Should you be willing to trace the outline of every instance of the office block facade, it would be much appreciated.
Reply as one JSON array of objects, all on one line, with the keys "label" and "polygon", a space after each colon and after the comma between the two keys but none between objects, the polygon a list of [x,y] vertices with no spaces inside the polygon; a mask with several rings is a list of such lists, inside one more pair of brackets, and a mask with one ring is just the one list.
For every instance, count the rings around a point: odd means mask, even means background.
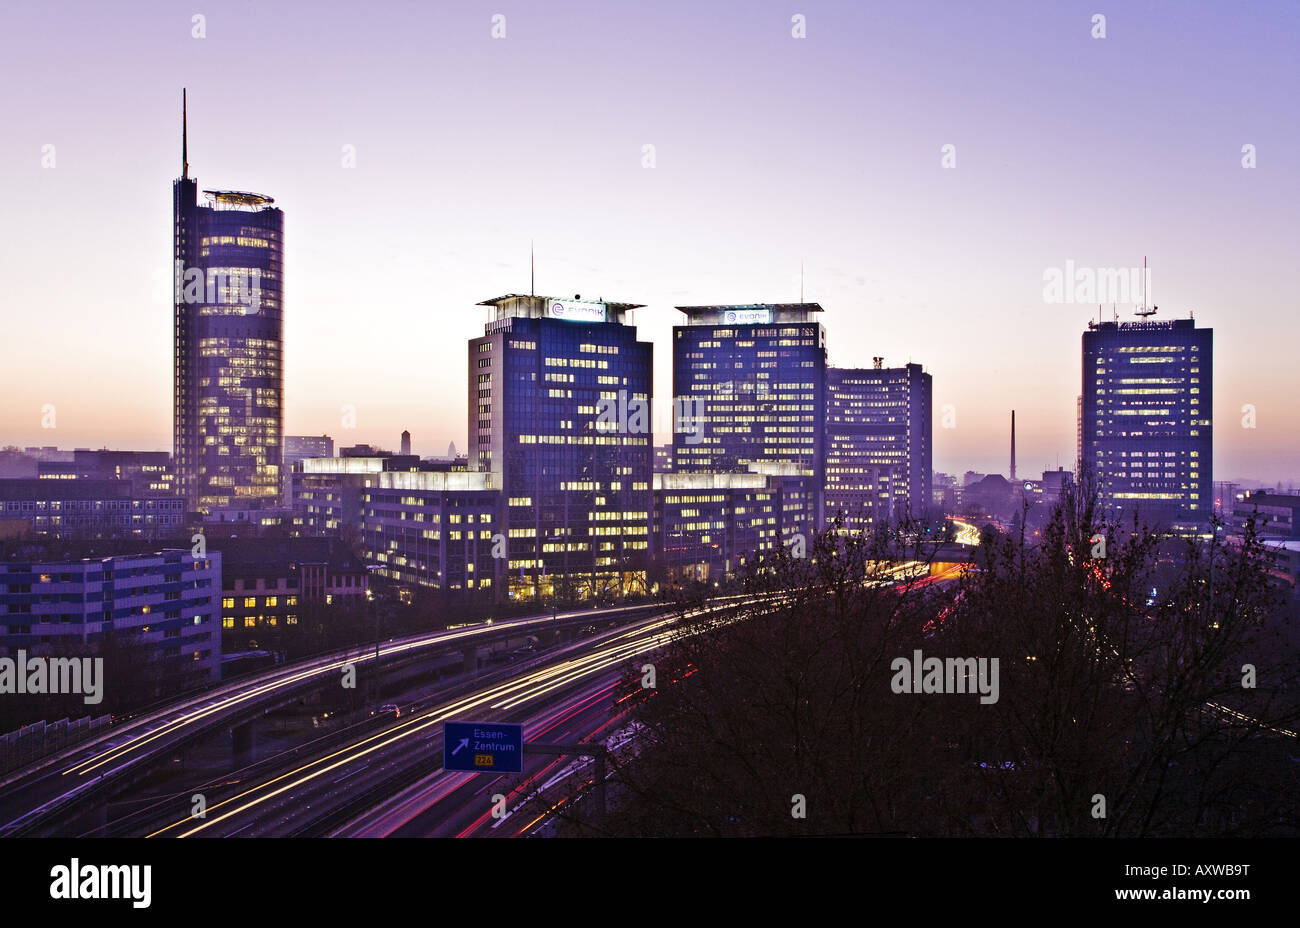
[{"label": "office block facade", "polygon": [[132,480],[84,478],[73,479],[26,478],[0,478],[0,535],[69,540],[121,539],[128,538],[154,539],[175,537],[186,531],[187,517],[185,502],[179,495],[159,493],[141,494]]},{"label": "office block facade", "polygon": [[506,559],[493,557],[494,551],[505,555],[505,537],[498,538],[501,495],[494,487],[491,472],[382,472],[362,491],[364,512],[361,538],[367,561],[378,568],[378,573],[408,587],[418,586],[442,591],[450,599],[463,599],[480,595],[494,599],[505,577]]},{"label": "office block facade", "polygon": [[830,368],[827,372],[826,417],[825,518],[830,521],[841,515],[847,528],[856,528],[871,522],[923,518],[930,509],[932,478],[932,379],[917,363],[898,368]]},{"label": "office block facade", "polygon": [[0,562],[0,656],[12,656],[19,648],[33,656],[99,645],[109,633],[129,639],[161,662],[162,675],[180,686],[220,680],[221,649],[219,601],[221,586],[221,555],[215,552],[199,559],[183,548],[146,554],[70,560],[49,559]]},{"label": "office block facade", "polygon": [[655,473],[653,555],[663,581],[671,585],[688,581],[721,581],[736,574],[751,556],[773,553],[803,533],[805,550],[815,529],[817,490],[813,478],[792,473],[694,473]]},{"label": "office block facade", "polygon": [[288,467],[300,460],[314,458],[329,458],[334,456],[334,442],[332,438],[326,435],[316,436],[293,436],[285,435],[284,439],[283,456],[283,464]]},{"label": "office block facade", "polygon": [[794,463],[820,487],[824,478],[824,437],[826,373],[826,331],[813,315],[823,310],[817,303],[678,306],[688,322],[673,328],[673,400],[691,421],[673,426],[673,472],[702,473],[747,472],[751,463]]},{"label": "office block facade", "polygon": [[1082,337],[1081,478],[1095,477],[1101,506],[1112,516],[1129,516],[1136,511],[1140,518],[1163,524],[1207,519],[1212,511],[1213,369],[1213,329],[1198,328],[1189,320],[1091,323]]},{"label": "office block facade", "polygon": [[367,597],[369,577],[365,564],[341,540],[321,538],[242,538],[214,540],[209,548],[220,552],[223,564],[221,614],[223,652],[232,653],[261,648],[279,650],[284,636],[300,623],[305,609],[359,602]]},{"label": "office block facade", "polygon": [[468,369],[470,466],[491,476],[502,497],[499,527],[508,544],[508,575],[498,590],[502,597],[525,598],[562,593],[581,597],[619,595],[644,588],[649,549],[652,461],[651,406],[653,345],[637,339],[636,328],[625,321],[634,304],[509,294],[479,304],[493,307],[494,315],[483,336],[470,341]]}]

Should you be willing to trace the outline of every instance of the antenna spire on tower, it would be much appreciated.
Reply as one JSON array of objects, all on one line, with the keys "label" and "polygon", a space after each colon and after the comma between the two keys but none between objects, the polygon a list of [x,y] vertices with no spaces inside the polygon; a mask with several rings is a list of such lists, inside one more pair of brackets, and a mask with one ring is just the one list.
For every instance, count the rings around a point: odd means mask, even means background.
[{"label": "antenna spire on tower", "polygon": [[1141,317],[1145,318],[1155,314],[1158,307],[1148,307],[1147,302],[1147,282],[1148,276],[1147,257],[1144,255],[1144,260],[1142,282],[1142,307],[1135,314]]},{"label": "antenna spire on tower", "polygon": [[188,176],[188,159],[187,136],[187,102],[186,98],[187,92],[183,87],[182,126],[182,159],[183,163],[182,178],[187,180]]},{"label": "antenna spire on tower", "polygon": [[800,303],[804,303],[804,263],[801,259],[801,276],[800,299]]},{"label": "antenna spire on tower", "polygon": [[535,267],[534,248],[533,241],[530,239],[530,296],[535,296]]}]

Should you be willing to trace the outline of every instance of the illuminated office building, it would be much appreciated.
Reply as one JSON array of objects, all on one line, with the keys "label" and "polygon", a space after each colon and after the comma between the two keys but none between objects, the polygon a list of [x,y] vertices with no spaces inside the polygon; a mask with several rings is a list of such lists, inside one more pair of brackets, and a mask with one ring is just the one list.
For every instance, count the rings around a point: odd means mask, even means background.
[{"label": "illuminated office building", "polygon": [[1213,329],[1197,328],[1193,320],[1091,323],[1082,337],[1081,480],[1095,478],[1100,502],[1109,516],[1130,516],[1135,511],[1145,520],[1166,526],[1207,519],[1212,510],[1212,367]]},{"label": "illuminated office building", "polygon": [[191,510],[209,513],[277,508],[280,504],[283,420],[282,315],[283,215],[270,197],[240,191],[204,190],[206,205],[199,205],[197,181],[188,174],[187,142],[183,116],[183,171],[174,184],[174,460],[179,489]]},{"label": "illuminated office building", "polygon": [[932,475],[932,378],[916,363],[899,368],[827,369],[825,516],[828,521],[840,514],[852,530],[864,523],[924,517],[930,506]]},{"label": "illuminated office building", "polygon": [[673,328],[673,400],[688,421],[673,427],[673,472],[678,473],[742,473],[761,463],[794,464],[820,488],[824,475],[824,443],[826,352],[825,329],[812,315],[823,311],[817,303],[678,306],[688,322]]},{"label": "illuminated office building", "polygon": [[810,477],[796,475],[794,466],[755,465],[765,467],[765,472],[727,473],[655,473],[652,551],[667,584],[674,585],[690,581],[721,581],[736,575],[749,557],[773,553],[798,533],[808,533],[813,527],[817,494]]},{"label": "illuminated office building", "polygon": [[649,553],[652,472],[652,343],[637,340],[636,328],[625,320],[635,304],[510,294],[479,303],[495,310],[484,336],[469,341],[468,385],[469,467],[492,475],[491,486],[500,491],[501,517],[495,521],[506,545],[507,575],[497,587],[498,597],[527,598],[557,594],[582,597],[619,595],[644,590]]}]

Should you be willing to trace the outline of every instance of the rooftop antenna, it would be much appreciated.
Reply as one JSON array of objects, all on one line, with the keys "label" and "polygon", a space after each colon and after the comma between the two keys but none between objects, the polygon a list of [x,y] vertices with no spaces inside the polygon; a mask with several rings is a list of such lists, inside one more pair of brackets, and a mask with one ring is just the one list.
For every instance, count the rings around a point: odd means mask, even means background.
[{"label": "rooftop antenna", "polygon": [[800,297],[800,303],[802,304],[804,301],[804,263],[801,259],[801,274]]},{"label": "rooftop antenna", "polygon": [[186,98],[187,92],[183,87],[182,128],[182,156],[183,164],[182,179],[188,179],[188,163],[187,140],[187,102]]},{"label": "rooftop antenna", "polygon": [[1118,321],[1117,304],[1113,303],[1112,305],[1113,321]]},{"label": "rooftop antenna", "polygon": [[533,241],[530,239],[530,296],[535,296],[535,265]]},{"label": "rooftop antenna", "polygon": [[1147,262],[1147,257],[1144,255],[1144,260],[1142,284],[1142,291],[1143,295],[1142,302],[1142,308],[1135,313],[1135,315],[1146,317],[1154,315],[1158,307],[1153,306],[1148,309],[1147,302],[1147,279],[1148,275]]}]

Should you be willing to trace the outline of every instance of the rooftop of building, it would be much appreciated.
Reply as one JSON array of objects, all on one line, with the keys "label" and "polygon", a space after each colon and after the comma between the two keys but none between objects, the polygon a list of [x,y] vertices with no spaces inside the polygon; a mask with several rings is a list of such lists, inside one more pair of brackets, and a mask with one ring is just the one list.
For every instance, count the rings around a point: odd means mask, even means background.
[{"label": "rooftop of building", "polygon": [[[571,297],[510,293],[479,302],[475,305],[499,307],[510,302],[521,300],[554,301],[564,302],[569,300],[584,301],[582,295],[575,295]],[[603,303],[607,308],[623,311],[639,308],[643,308],[645,304],[638,304],[607,301],[602,298],[598,297],[593,300],[585,300],[591,302]]]},{"label": "rooftop of building", "polygon": [[231,209],[256,210],[269,207],[274,201],[273,197],[246,191],[222,190],[209,189],[203,191],[206,198],[218,209]]},{"label": "rooftop of building", "polygon": [[266,576],[304,565],[327,565],[331,571],[340,572],[350,571],[361,572],[365,570],[364,562],[341,540],[333,538],[299,537],[279,538],[250,537],[209,540],[209,551],[218,551],[222,554],[223,576],[249,575]]},{"label": "rooftop of building", "polygon": [[[133,496],[133,483],[129,480],[91,478],[65,479],[18,477],[14,478],[0,478],[0,499],[5,501],[127,499]],[[150,498],[155,498],[157,494],[150,494]]]},{"label": "rooftop of building", "polygon": [[495,490],[492,473],[487,471],[461,471],[392,471],[380,473],[377,479],[377,486],[382,489],[393,489],[432,492],[479,492]]},{"label": "rooftop of building", "polygon": [[1213,329],[1202,328],[1198,329],[1194,319],[1178,319],[1124,322],[1114,321],[1089,321],[1088,328],[1090,332],[1112,333],[1117,332],[1150,332],[1180,330],[1208,332]]},{"label": "rooftop of building", "polygon": [[96,564],[115,559],[133,561],[167,559],[174,561],[192,557],[191,548],[169,547],[156,541],[151,543],[137,539],[81,543],[57,541],[25,542],[20,548],[0,557],[0,570],[16,571],[27,565],[79,564],[83,565]]},{"label": "rooftop of building", "polygon": [[680,306],[674,308],[691,317],[721,312],[732,311],[738,312],[767,310],[777,312],[795,311],[810,312],[824,312],[823,308],[818,303],[812,302],[794,303],[723,304]]},{"label": "rooftop of building", "polygon": [[1265,490],[1258,490],[1254,491],[1246,491],[1237,499],[1237,503],[1286,507],[1300,507],[1300,496],[1296,495],[1278,493]]}]

